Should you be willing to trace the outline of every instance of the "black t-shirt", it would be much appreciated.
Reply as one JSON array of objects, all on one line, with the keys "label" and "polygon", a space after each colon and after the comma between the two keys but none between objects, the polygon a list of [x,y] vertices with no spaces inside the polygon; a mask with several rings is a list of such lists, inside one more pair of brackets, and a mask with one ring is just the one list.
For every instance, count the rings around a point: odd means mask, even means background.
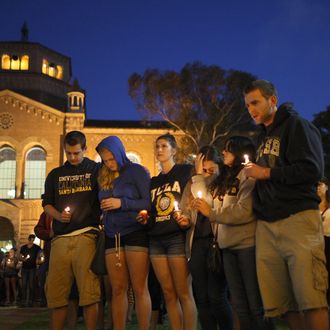
[{"label": "black t-shirt", "polygon": [[152,178],[150,186],[152,206],[151,215],[151,219],[152,225],[148,235],[155,236],[165,235],[183,231],[181,229],[173,217],[174,206],[174,202],[177,201],[180,209],[180,202],[184,188],[191,177],[192,170],[192,166],[187,164],[177,164],[166,174],[161,173],[157,176]]},{"label": "black t-shirt", "polygon": [[[27,245],[23,245],[20,250],[20,254],[27,260],[23,261],[22,266],[23,269],[35,269],[36,267],[36,263],[37,257],[41,249],[38,245],[35,244],[34,243],[30,249]],[[25,258],[28,256],[29,254],[29,258]]]}]

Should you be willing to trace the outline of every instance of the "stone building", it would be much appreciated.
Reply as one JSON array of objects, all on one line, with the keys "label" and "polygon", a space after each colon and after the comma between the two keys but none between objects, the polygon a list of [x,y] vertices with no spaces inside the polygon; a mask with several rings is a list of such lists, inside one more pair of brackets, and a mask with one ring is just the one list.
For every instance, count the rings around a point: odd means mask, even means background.
[{"label": "stone building", "polygon": [[152,175],[156,174],[158,170],[153,150],[156,137],[169,131],[168,127],[162,122],[85,120],[85,91],[79,87],[77,80],[72,82],[71,59],[38,43],[28,41],[26,30],[22,29],[22,39],[18,42],[0,42],[0,200],[0,248],[7,248],[13,244],[21,244],[25,243],[29,234],[33,233],[33,229],[42,211],[41,200],[45,178],[52,169],[62,164],[65,160],[62,142],[64,134],[72,130],[81,130],[87,135],[87,157],[97,160],[96,146],[101,139],[109,135],[116,135],[122,140],[131,159],[147,167]]}]

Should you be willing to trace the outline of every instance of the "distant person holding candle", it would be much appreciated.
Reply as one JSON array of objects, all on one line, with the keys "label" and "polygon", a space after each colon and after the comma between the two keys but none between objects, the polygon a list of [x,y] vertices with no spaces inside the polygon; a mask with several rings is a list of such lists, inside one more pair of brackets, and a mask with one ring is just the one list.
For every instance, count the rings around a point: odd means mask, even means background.
[{"label": "distant person holding candle", "polygon": [[3,269],[3,273],[6,291],[6,298],[5,305],[16,304],[17,292],[18,265],[18,261],[19,261],[16,255],[16,250],[15,248],[11,248],[8,253],[3,259],[1,262],[1,268]]},{"label": "distant person holding candle", "polygon": [[149,239],[145,227],[136,220],[139,211],[143,210],[147,211],[150,207],[150,194],[149,190],[150,180],[150,175],[144,167],[129,160],[122,142],[117,136],[109,136],[101,141],[96,148],[102,159],[103,164],[99,174],[98,181],[100,189],[99,196],[106,236],[106,263],[112,291],[112,313],[114,328],[118,330],[125,329],[128,304],[127,293],[130,280],[134,293],[135,307],[140,330],[148,330],[151,314],[151,303],[147,283],[149,264]]},{"label": "distant person holding candle", "polygon": [[[159,162],[161,167],[161,171],[159,175],[152,178],[150,187],[151,191],[152,208],[149,220],[151,227],[149,232],[150,240],[150,255],[152,264],[157,278],[162,288],[170,323],[172,328],[177,330],[184,329],[191,330],[196,329],[196,308],[191,289],[191,280],[185,254],[185,229],[181,228],[175,219],[174,212],[180,212],[180,204],[181,198],[184,188],[191,176],[192,166],[185,164],[175,164],[175,156],[177,149],[176,141],[173,135],[169,134],[159,136],[156,140],[156,157]],[[175,210],[175,202],[177,202],[177,210]]]},{"label": "distant person holding candle", "polygon": [[[209,218],[205,216],[192,207],[192,203],[196,198],[205,200],[211,207],[213,204],[213,197],[218,198],[217,194],[213,196],[209,190],[209,187],[221,171],[222,163],[219,153],[214,146],[204,146],[200,150],[195,160],[195,174],[185,188],[181,202],[183,214],[189,220],[190,226],[187,232],[186,241],[186,252],[188,260],[189,269],[191,273],[195,299],[202,330],[214,330],[218,329],[227,330],[231,330],[234,328],[232,310],[229,301],[228,287],[223,268],[218,272],[209,269],[207,261],[211,243],[213,242],[216,231],[215,226],[210,223]],[[184,218],[178,220],[184,221]]]},{"label": "distant person holding candle", "polygon": [[45,212],[53,218],[52,227],[54,234],[49,263],[49,271],[46,282],[46,292],[48,307],[52,309],[52,326],[53,330],[63,329],[67,313],[67,307],[72,285],[75,278],[78,287],[79,295],[79,305],[83,307],[86,329],[95,329],[97,320],[98,304],[100,300],[100,285],[98,276],[91,272],[90,266],[95,253],[98,228],[100,217],[100,206],[98,200],[98,189],[97,178],[100,165],[83,156],[86,150],[86,136],[80,131],[71,131],[64,136],[64,149],[67,160],[64,165],[54,169],[48,174],[45,184],[45,192],[43,196],[43,205]]},{"label": "distant person holding candle", "polygon": [[28,236],[28,243],[22,246],[20,250],[20,259],[22,262],[21,274],[22,280],[22,294],[21,307],[31,307],[33,304],[35,296],[36,269],[37,265],[37,259],[39,252],[40,254],[41,249],[38,245],[34,244],[35,236],[33,233]]},{"label": "distant person holding candle", "polygon": [[326,293],[328,285],[324,251],[324,242],[319,204],[320,200],[317,194],[317,185],[323,174],[324,165],[322,145],[318,129],[308,121],[300,117],[289,102],[278,107],[278,99],[277,92],[273,84],[264,80],[256,80],[247,86],[244,91],[245,104],[252,118],[264,128],[263,140],[258,150],[256,162],[250,162],[245,167],[245,176],[257,179],[253,199],[253,206],[258,220],[256,234],[256,255],[258,276],[266,317],[277,317],[284,314],[291,329],[329,329]]}]

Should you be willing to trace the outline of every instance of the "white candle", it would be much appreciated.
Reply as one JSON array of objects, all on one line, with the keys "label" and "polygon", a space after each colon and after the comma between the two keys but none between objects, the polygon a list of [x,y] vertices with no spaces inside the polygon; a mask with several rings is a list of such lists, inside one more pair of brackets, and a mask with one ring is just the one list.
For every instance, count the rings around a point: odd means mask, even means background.
[{"label": "white candle", "polygon": [[197,197],[201,199],[202,197],[202,191],[198,191],[197,193]]},{"label": "white candle", "polygon": [[68,213],[70,212],[70,207],[69,206],[65,208],[64,211]]},{"label": "white candle", "polygon": [[245,161],[243,161],[245,162],[241,164],[246,165],[250,162],[249,158],[249,155],[248,154],[244,154],[244,156],[243,156]]},{"label": "white candle", "polygon": [[174,209],[175,211],[179,211],[178,202],[176,201],[174,201]]}]

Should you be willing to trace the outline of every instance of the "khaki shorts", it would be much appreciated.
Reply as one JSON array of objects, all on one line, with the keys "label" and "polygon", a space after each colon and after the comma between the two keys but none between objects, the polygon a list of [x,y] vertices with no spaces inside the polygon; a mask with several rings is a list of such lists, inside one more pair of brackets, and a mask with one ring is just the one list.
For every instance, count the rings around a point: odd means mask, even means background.
[{"label": "khaki shorts", "polygon": [[66,237],[57,237],[52,240],[49,270],[46,285],[46,291],[48,306],[50,308],[56,308],[68,305],[69,297],[74,278],[76,279],[79,292],[79,306],[86,306],[100,301],[100,284],[99,279],[90,269],[91,262],[95,254],[96,238],[96,234],[84,233],[78,235]]},{"label": "khaki shorts", "polygon": [[321,218],[319,210],[307,210],[292,215],[288,218],[273,222],[258,221],[256,235],[256,254],[258,279],[266,317],[275,317],[284,314],[289,311],[301,311],[327,307],[326,292],[328,287],[323,235]]}]

